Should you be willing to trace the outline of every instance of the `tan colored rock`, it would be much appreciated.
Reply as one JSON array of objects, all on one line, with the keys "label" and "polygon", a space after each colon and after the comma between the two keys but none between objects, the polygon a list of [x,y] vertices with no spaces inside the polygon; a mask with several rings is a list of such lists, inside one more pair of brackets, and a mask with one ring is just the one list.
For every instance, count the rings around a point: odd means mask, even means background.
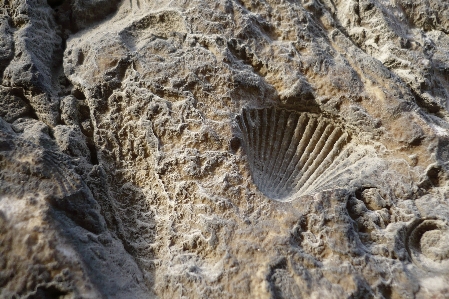
[{"label": "tan colored rock", "polygon": [[449,278],[448,129],[449,72],[447,4],[438,0],[417,3],[408,1],[212,1],[76,0],[68,1],[0,1],[0,76],[0,298],[435,298],[445,298],[449,292]]}]

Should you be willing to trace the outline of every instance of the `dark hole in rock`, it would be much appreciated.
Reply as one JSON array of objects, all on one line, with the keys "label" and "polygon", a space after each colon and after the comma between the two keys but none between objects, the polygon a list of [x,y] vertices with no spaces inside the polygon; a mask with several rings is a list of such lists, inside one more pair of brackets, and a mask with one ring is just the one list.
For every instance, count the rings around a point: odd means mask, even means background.
[{"label": "dark hole in rock", "polygon": [[55,286],[39,286],[36,291],[36,293],[32,296],[31,296],[27,298],[38,299],[58,299],[66,295],[68,293],[63,291],[62,291]]},{"label": "dark hole in rock", "polygon": [[90,161],[92,165],[98,165],[99,163],[98,157],[97,155],[97,151],[95,146],[96,145],[92,143],[94,142],[89,142],[88,140],[87,145],[88,146],[90,153]]},{"label": "dark hole in rock", "polygon": [[238,150],[241,146],[241,142],[240,138],[236,137],[232,137],[230,141],[229,142],[229,146],[230,150],[234,153],[238,151]]},{"label": "dark hole in rock", "polygon": [[81,90],[77,89],[73,89],[72,91],[72,95],[79,100],[85,100],[86,98],[84,94]]},{"label": "dark hole in rock", "polygon": [[64,0],[47,0],[48,5],[49,5],[53,8],[54,8],[61,5],[66,1]]},{"label": "dark hole in rock", "polygon": [[441,169],[438,167],[431,167],[427,172],[427,176],[428,176],[430,183],[431,181],[432,186],[437,187],[441,186],[441,185],[444,181],[443,177],[443,173]]},{"label": "dark hole in rock", "polygon": [[4,140],[0,140],[0,151],[9,151],[13,149],[12,146],[8,141]]}]

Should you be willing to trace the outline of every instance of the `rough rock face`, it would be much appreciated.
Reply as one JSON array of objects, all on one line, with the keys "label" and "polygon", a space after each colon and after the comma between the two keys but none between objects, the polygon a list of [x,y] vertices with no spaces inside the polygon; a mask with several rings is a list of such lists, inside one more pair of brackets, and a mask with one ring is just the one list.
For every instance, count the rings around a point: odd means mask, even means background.
[{"label": "rough rock face", "polygon": [[449,298],[449,4],[443,0],[410,1],[404,0],[295,1],[283,0],[153,1],[145,0],[0,0],[0,298]]}]

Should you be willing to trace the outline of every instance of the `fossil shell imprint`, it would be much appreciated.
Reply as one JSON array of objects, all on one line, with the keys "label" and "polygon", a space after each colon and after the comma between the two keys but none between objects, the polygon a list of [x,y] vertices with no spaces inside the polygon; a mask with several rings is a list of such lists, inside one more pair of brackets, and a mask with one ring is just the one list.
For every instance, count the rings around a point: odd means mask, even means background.
[{"label": "fossil shell imprint", "polygon": [[449,226],[445,221],[437,219],[421,219],[414,224],[409,231],[406,242],[407,249],[414,263],[427,270],[434,272],[438,272],[449,273]]},{"label": "fossil shell imprint", "polygon": [[355,161],[361,160],[349,145],[350,137],[342,128],[320,115],[303,112],[292,111],[274,107],[261,109],[242,109],[241,114],[237,116],[237,122],[243,136],[243,143],[254,183],[262,193],[273,199],[284,201],[291,199],[295,195],[304,195],[328,186],[334,180],[338,180],[343,173],[352,166]]}]

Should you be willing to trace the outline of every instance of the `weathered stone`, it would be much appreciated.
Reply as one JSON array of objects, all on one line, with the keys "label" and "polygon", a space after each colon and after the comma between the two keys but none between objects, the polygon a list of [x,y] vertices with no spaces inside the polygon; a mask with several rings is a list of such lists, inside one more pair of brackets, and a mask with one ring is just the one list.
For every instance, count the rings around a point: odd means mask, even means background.
[{"label": "weathered stone", "polygon": [[445,298],[449,292],[449,163],[449,6],[443,1],[325,1],[230,0],[206,1],[0,0],[0,298]]}]

